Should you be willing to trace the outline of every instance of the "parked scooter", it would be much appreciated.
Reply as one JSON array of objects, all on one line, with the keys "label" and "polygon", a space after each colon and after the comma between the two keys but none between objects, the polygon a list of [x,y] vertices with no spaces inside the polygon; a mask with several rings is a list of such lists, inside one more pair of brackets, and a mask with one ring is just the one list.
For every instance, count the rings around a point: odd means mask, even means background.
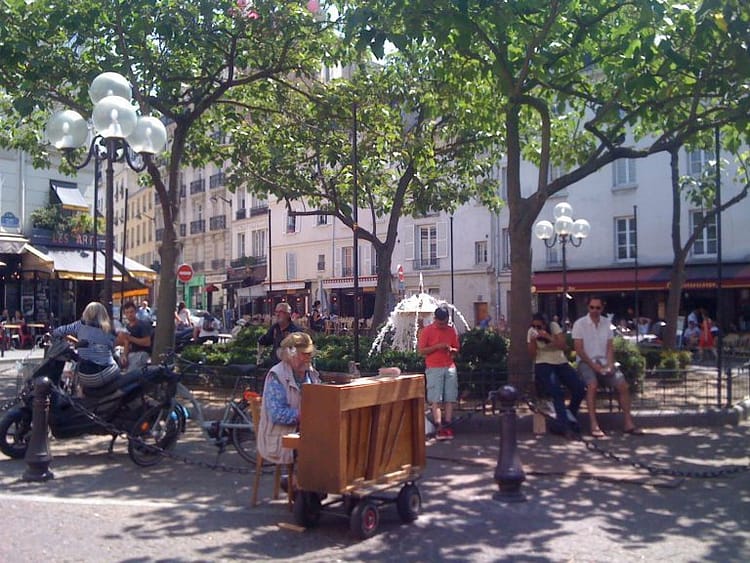
[{"label": "parked scooter", "polygon": [[173,448],[180,433],[178,419],[174,416],[175,396],[179,375],[165,365],[151,366],[120,376],[109,384],[96,388],[85,388],[81,398],[63,390],[62,376],[66,362],[77,360],[77,352],[68,339],[51,341],[45,359],[26,381],[19,397],[20,403],[4,413],[0,421],[0,451],[8,457],[19,459],[25,456],[31,435],[34,379],[45,376],[52,382],[53,390],[50,400],[49,425],[52,435],[59,440],[88,435],[111,435],[110,452],[118,435],[125,432],[128,437],[128,455],[139,466],[151,466],[159,463],[162,457],[158,450]]}]

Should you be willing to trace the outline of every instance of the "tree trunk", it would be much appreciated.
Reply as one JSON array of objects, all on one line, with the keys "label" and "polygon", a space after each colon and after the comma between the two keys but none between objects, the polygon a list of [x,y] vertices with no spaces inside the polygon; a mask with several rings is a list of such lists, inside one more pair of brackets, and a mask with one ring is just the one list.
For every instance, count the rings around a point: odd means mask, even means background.
[{"label": "tree trunk", "polygon": [[376,245],[377,267],[377,285],[374,310],[372,321],[373,331],[388,319],[390,298],[392,292],[392,280],[391,269],[392,251],[385,246]]}]

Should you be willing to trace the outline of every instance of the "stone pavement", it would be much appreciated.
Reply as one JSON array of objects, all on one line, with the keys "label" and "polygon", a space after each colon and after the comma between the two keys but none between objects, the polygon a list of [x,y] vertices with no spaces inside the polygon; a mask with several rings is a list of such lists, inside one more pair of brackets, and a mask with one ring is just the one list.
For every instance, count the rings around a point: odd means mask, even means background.
[{"label": "stone pavement", "polygon": [[[95,437],[51,442],[55,479],[45,483],[22,482],[25,462],[0,458],[0,508],[4,516],[4,541],[0,543],[0,561],[228,561],[243,560],[338,561],[651,561],[745,561],[750,559],[750,473],[744,472],[712,479],[650,474],[627,463],[618,463],[586,448],[585,444],[549,435],[532,435],[530,414],[519,413],[518,454],[527,478],[521,489],[526,502],[508,503],[495,499],[494,473],[499,449],[499,417],[477,413],[457,424],[454,442],[429,442],[427,466],[419,485],[423,499],[423,513],[415,523],[402,526],[392,506],[383,508],[379,530],[373,538],[362,542],[350,538],[346,519],[325,513],[318,528],[295,533],[278,525],[294,521],[282,501],[269,501],[271,476],[262,479],[262,504],[249,507],[251,474],[227,473],[170,460],[153,469],[140,469],[128,460],[125,443],[118,441],[113,456],[106,453],[108,437]],[[649,430],[645,436],[623,436],[616,416],[602,415],[602,426],[611,432],[597,444],[620,457],[662,469],[698,472],[732,466],[747,467],[750,424],[739,415],[735,424],[721,410],[712,418],[695,412],[685,425],[668,416],[638,415],[638,422]],[[178,444],[175,453],[195,462],[212,463],[217,460],[216,449],[191,427]],[[234,452],[227,452],[217,459],[224,464],[249,469]]]}]

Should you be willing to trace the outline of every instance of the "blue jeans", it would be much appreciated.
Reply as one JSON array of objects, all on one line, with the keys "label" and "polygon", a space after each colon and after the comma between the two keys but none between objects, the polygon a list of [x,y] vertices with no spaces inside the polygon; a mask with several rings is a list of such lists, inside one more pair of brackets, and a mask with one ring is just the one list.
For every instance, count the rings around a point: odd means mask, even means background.
[{"label": "blue jeans", "polygon": [[567,363],[558,364],[538,363],[535,366],[535,379],[538,392],[551,397],[554,407],[556,418],[553,428],[559,431],[563,431],[570,426],[566,413],[565,400],[565,387],[571,394],[568,409],[576,418],[581,403],[585,396],[585,385],[574,368]]}]

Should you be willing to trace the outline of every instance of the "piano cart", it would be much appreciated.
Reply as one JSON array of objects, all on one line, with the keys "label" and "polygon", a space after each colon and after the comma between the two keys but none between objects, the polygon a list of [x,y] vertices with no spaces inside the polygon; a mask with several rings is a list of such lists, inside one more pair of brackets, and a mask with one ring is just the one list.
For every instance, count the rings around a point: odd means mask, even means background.
[{"label": "piano cart", "polygon": [[[352,534],[362,540],[372,536],[378,528],[380,506],[395,503],[402,522],[410,522],[416,519],[421,509],[421,497],[415,481],[420,477],[426,461],[424,430],[424,375],[401,375],[359,378],[342,385],[318,384],[305,385],[302,394],[300,433],[284,436],[284,446],[297,449],[297,490],[293,510],[296,523],[305,527],[315,527],[323,511],[347,516]],[[393,489],[398,487],[399,491],[394,496]]]}]

